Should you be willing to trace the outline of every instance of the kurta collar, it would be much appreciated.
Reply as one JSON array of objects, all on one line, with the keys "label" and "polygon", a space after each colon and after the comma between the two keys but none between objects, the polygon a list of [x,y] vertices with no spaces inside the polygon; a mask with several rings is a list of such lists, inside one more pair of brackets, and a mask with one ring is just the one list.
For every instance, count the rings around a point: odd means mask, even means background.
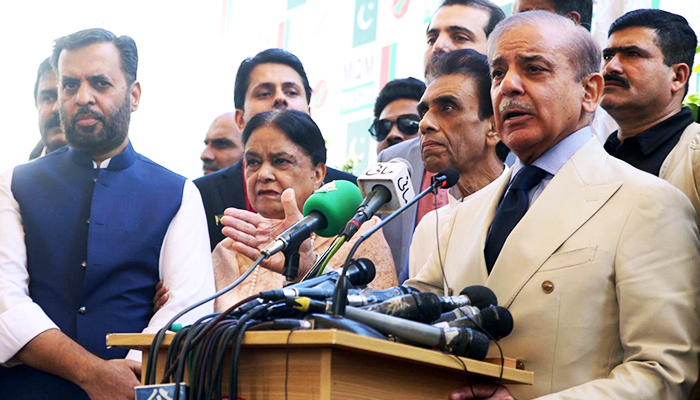
[{"label": "kurta collar", "polygon": [[[137,155],[132,146],[130,140],[123,152],[102,162],[102,168],[106,168],[107,170],[114,171],[123,170],[129,167],[136,161]],[[73,162],[82,167],[91,169],[95,169],[96,165],[91,154],[84,152],[82,152],[72,147],[69,147],[69,156]]]}]

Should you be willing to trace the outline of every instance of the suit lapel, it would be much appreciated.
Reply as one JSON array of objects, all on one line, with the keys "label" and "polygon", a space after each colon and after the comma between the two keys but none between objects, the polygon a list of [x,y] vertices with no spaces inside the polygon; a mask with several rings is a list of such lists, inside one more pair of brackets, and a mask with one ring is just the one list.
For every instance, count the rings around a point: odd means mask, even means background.
[{"label": "suit lapel", "polygon": [[700,125],[693,123],[686,128],[678,142],[663,162],[659,172],[659,177],[663,179],[668,180],[678,166],[685,155],[689,150],[691,142],[696,138]]},{"label": "suit lapel", "polygon": [[545,262],[563,243],[604,205],[607,201],[621,186],[621,182],[608,182],[605,176],[601,176],[602,168],[607,156],[594,138],[581,148],[558,172],[508,237],[487,281],[488,286],[494,290],[503,306],[509,307],[520,290]]},{"label": "suit lapel", "polygon": [[510,181],[512,169],[507,169],[501,176],[491,183],[466,199],[459,205],[451,221],[451,226],[445,229],[451,231],[450,240],[444,251],[446,255],[445,265],[451,264],[466,265],[470,267],[451,269],[445,272],[455,274],[447,276],[447,283],[453,285],[451,288],[444,287],[445,293],[459,293],[465,287],[456,287],[457,284],[486,284],[488,275],[483,252],[488,232],[500,201]]}]

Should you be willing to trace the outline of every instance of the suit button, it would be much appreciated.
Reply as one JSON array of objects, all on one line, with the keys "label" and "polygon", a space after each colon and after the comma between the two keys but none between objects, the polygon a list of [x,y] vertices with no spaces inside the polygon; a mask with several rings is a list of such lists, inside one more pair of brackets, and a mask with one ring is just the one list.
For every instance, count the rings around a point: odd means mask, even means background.
[{"label": "suit button", "polygon": [[86,223],[89,224],[90,224],[90,218],[87,218]]},{"label": "suit button", "polygon": [[78,309],[79,314],[81,314],[81,315],[86,313],[87,311],[85,307],[83,306]]},{"label": "suit button", "polygon": [[97,182],[97,178],[93,178],[92,182],[93,180],[93,183],[95,183]]},{"label": "suit button", "polygon": [[85,268],[87,267],[87,263],[86,261],[82,261],[81,264],[82,267]]},{"label": "suit button", "polygon": [[554,291],[554,285],[551,281],[547,280],[542,283],[542,290],[546,293],[548,294]]}]

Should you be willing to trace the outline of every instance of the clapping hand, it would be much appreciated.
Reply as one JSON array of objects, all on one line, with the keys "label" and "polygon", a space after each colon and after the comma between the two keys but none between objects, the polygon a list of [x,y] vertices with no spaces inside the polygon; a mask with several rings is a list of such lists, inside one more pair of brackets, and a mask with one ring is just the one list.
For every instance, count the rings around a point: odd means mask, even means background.
[{"label": "clapping hand", "polygon": [[[255,261],[260,255],[262,249],[274,240],[279,234],[292,225],[303,218],[296,202],[295,194],[293,188],[288,188],[281,194],[281,201],[286,218],[282,220],[266,218],[258,214],[243,210],[232,208],[227,208],[221,221],[224,226],[222,233],[233,241],[233,250]],[[300,277],[310,268],[314,258],[313,250],[309,240],[303,242],[299,249],[300,257]],[[282,273],[284,265],[284,256],[279,253],[260,263],[261,266],[278,273]]]}]

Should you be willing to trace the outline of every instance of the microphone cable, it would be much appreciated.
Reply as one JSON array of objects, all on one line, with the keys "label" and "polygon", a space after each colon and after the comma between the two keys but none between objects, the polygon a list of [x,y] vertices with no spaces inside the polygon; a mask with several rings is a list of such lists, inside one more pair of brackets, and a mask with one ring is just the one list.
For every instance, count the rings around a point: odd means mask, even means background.
[{"label": "microphone cable", "polygon": [[[147,363],[145,385],[154,384],[156,380],[155,373],[156,375],[157,354],[162,344],[166,333],[178,319],[190,311],[226,293],[236,287],[248,277],[259,265],[264,259],[264,255],[261,254],[252,266],[240,277],[230,285],[218,292],[204,299],[197,302],[181,311],[177,314],[155,335],[149,351],[149,359]],[[175,389],[179,390],[179,385]],[[177,391],[175,396],[179,396]]]},{"label": "microphone cable", "polygon": [[[479,329],[483,333],[492,341],[496,344],[499,351],[500,361],[500,367],[499,376],[497,381],[496,386],[493,391],[489,396],[485,397],[477,397],[474,392],[472,379],[468,379],[469,383],[470,390],[474,399],[475,400],[487,400],[492,398],[495,394],[498,389],[502,384],[502,380],[503,376],[505,359],[502,349],[498,341],[477,321],[471,315],[466,317],[475,324]],[[468,369],[464,363],[459,357],[455,355],[455,357],[462,365],[465,371],[465,374],[468,374]]]},{"label": "microphone cable", "polygon": [[332,243],[324,252],[319,258],[314,265],[304,277],[301,281],[303,281],[323,275],[322,274],[330,260],[337,252],[347,239],[345,235],[338,235]]},{"label": "microphone cable", "polygon": [[[441,252],[440,248],[439,219],[438,207],[437,202],[437,194],[438,188],[436,187],[433,193],[434,195],[434,207],[436,223],[435,225],[436,241],[436,249],[443,282],[447,290],[446,296],[452,296],[452,290],[448,283],[447,279],[445,274],[443,261]],[[449,196],[448,198],[448,207],[449,205]]]}]

